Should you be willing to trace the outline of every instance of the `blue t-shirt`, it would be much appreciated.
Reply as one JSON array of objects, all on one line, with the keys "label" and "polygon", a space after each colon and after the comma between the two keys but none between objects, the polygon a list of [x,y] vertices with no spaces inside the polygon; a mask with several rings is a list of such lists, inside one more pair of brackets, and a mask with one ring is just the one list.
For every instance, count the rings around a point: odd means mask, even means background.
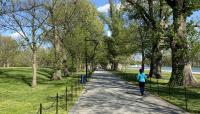
[{"label": "blue t-shirt", "polygon": [[147,76],[143,73],[139,74],[141,73],[138,73],[137,78],[138,81],[141,82],[145,82],[145,79],[147,79]]}]

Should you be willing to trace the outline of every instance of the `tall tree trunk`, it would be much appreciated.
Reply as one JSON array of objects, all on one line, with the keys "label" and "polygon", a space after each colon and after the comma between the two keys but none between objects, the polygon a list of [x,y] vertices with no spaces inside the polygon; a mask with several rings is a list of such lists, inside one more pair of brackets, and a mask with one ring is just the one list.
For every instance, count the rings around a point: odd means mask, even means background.
[{"label": "tall tree trunk", "polygon": [[157,53],[154,55],[156,55],[154,59],[155,59],[154,62],[155,66],[154,64],[155,68],[154,69],[154,74],[156,78],[161,78],[162,74],[161,76],[162,71],[161,73],[162,61],[162,55],[163,55],[159,48],[159,46],[158,46],[155,53]]},{"label": "tall tree trunk", "polygon": [[111,70],[114,71],[114,62],[111,62]]},{"label": "tall tree trunk", "polygon": [[6,63],[4,61],[3,63],[3,67],[5,68],[6,67]]},{"label": "tall tree trunk", "polygon": [[118,69],[118,62],[117,62],[114,60],[112,60],[111,65],[111,70],[113,71],[117,71]]},{"label": "tall tree trunk", "polygon": [[36,74],[37,72],[37,66],[36,55],[37,57],[36,53],[36,49],[33,49],[32,52],[32,86],[33,88],[37,86]]},{"label": "tall tree trunk", "polygon": [[6,67],[8,67],[9,69],[10,66],[8,58],[6,62]]},{"label": "tall tree trunk", "polygon": [[118,69],[118,62],[114,62],[113,65],[114,68],[112,69],[115,71],[119,70]]},{"label": "tall tree trunk", "polygon": [[157,40],[157,42],[153,44],[153,45],[151,53],[151,59],[150,68],[149,77],[153,77],[153,74],[156,78],[160,78],[161,77],[161,73],[162,61],[162,55],[161,51],[159,47],[160,47],[159,42],[161,41]]},{"label": "tall tree trunk", "polygon": [[[32,52],[32,88],[36,87],[37,85],[37,81],[36,77],[37,73],[37,59],[36,61],[37,57],[37,52],[36,54],[37,49],[36,42],[36,37],[35,39],[36,35],[35,20],[35,14],[34,14],[32,18],[32,24],[31,22],[32,28],[32,44],[31,48]],[[33,11],[35,12],[35,10]]]},{"label": "tall tree trunk", "polygon": [[156,52],[155,57],[155,69],[154,74],[156,78],[161,78],[162,74],[161,67],[162,69],[162,61],[163,53],[161,52],[161,48],[160,44],[161,44],[162,37],[161,33],[162,34],[164,28],[163,23],[163,0],[159,0],[160,2],[160,10],[159,19],[160,17],[159,21],[160,25],[160,29],[154,32],[157,32],[156,39],[156,43],[155,54]]},{"label": "tall tree trunk", "polygon": [[150,63],[150,68],[149,77],[153,77],[155,66],[154,62],[155,64],[154,60],[155,54],[155,48],[156,48],[154,43],[151,51],[151,56],[150,60],[151,58]]},{"label": "tall tree trunk", "polygon": [[[162,57],[162,53],[160,53],[160,46],[159,48],[160,44],[159,46],[160,40],[159,35],[157,35],[158,32],[159,31],[157,25],[156,26],[156,21],[154,21],[154,7],[153,9],[154,5],[153,0],[148,0],[149,9],[149,13],[150,19],[149,19],[151,23],[150,25],[151,25],[150,31],[152,31],[153,35],[152,53],[151,57],[150,70],[149,75],[151,78],[154,74],[156,77],[156,78],[160,78],[161,76],[161,68],[162,62],[161,64]],[[162,9],[162,7],[159,8]],[[154,35],[155,33],[156,35]]]},{"label": "tall tree trunk", "polygon": [[67,56],[65,52],[64,55],[63,60],[64,72],[64,76],[69,76],[69,72],[67,64]]},{"label": "tall tree trunk", "polygon": [[147,37],[143,34],[144,32],[143,31],[145,30],[141,30],[140,32],[141,46],[142,60],[141,64],[143,71],[144,69],[145,59],[145,55],[144,48],[145,50],[144,43],[144,38],[145,38]]},{"label": "tall tree trunk", "polygon": [[62,58],[61,54],[60,50],[61,52],[61,46],[60,42],[61,44],[60,39],[55,33],[54,40],[54,46],[55,50],[54,55],[55,53],[55,58],[54,71],[52,79],[54,80],[58,80],[62,79],[62,73],[61,75],[62,71],[61,72],[62,69],[62,62],[61,58]]},{"label": "tall tree trunk", "polygon": [[[183,0],[179,0],[181,1],[176,1],[173,8],[173,12],[174,36],[175,37],[171,38],[172,59],[172,72],[171,76],[170,81],[169,83],[173,86],[181,86],[185,84],[194,86],[198,83],[197,82],[194,76],[193,78],[191,67],[189,55],[189,51],[188,44],[186,36],[186,17],[184,14],[183,10],[184,4]],[[185,82],[187,83],[184,83]]]},{"label": "tall tree trunk", "polygon": [[62,56],[61,51],[62,53],[61,46],[61,40],[58,36],[57,30],[56,27],[55,17],[54,12],[55,8],[54,10],[56,2],[54,1],[53,0],[52,7],[49,11],[51,16],[52,25],[53,29],[52,27],[53,33],[52,32],[53,36],[54,54],[54,58],[55,56],[54,60],[55,58],[54,65],[54,72],[52,76],[53,81],[54,80],[58,80],[62,79],[62,73],[61,75],[62,71],[61,72],[62,68]]}]

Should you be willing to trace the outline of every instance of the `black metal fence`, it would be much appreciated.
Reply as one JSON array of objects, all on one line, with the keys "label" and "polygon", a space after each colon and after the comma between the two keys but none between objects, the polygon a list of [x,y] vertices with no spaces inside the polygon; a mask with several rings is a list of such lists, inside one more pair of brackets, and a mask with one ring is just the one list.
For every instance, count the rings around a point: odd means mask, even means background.
[{"label": "black metal fence", "polygon": [[[192,113],[196,113],[200,114],[200,106],[198,102],[200,102],[200,89],[199,87],[195,88],[196,87],[182,86],[177,86],[173,87],[168,84],[169,79],[167,77],[166,79],[164,78],[159,79],[153,78],[148,78],[146,83],[145,84],[145,90],[149,92],[154,95],[158,95],[159,96],[165,100],[180,107],[185,110]],[[121,77],[123,79],[127,81],[131,81],[138,85],[137,78],[136,79],[137,74],[129,73],[120,73],[120,72],[116,74]]]},{"label": "black metal fence", "polygon": [[78,77],[76,81],[71,82],[71,85],[70,86],[66,86],[65,92],[64,90],[63,93],[57,93],[54,95],[56,96],[50,97],[50,99],[52,103],[50,105],[46,106],[45,106],[41,103],[40,102],[39,107],[37,113],[38,114],[42,114],[44,113],[49,114],[49,112],[55,112],[55,114],[58,114],[59,113],[59,109],[62,109],[66,111],[66,114],[69,110],[70,106],[73,106],[75,99],[76,98],[77,98],[79,93],[82,89],[83,88],[82,86],[84,85],[80,84],[80,77]]},{"label": "black metal fence", "polygon": [[[152,94],[160,96],[166,100],[166,101],[171,102],[171,103],[176,105],[186,110],[187,111],[194,113],[200,113],[199,107],[200,106],[195,103],[195,99],[197,103],[199,99],[200,101],[200,95],[199,93],[192,90],[192,87],[182,86],[177,86],[173,87],[168,84],[169,79],[163,79],[149,78],[147,82],[146,83],[146,87],[147,91],[151,92]],[[195,109],[190,107],[196,107]]]}]

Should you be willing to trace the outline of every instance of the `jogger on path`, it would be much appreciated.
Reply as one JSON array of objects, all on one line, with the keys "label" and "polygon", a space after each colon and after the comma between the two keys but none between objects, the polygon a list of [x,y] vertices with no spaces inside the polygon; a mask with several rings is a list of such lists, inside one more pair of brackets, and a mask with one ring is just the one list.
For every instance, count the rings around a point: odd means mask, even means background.
[{"label": "jogger on path", "polygon": [[144,74],[144,70],[142,69],[140,69],[138,74],[137,77],[137,81],[138,79],[140,89],[141,95],[144,95],[145,81],[147,78],[148,77]]}]

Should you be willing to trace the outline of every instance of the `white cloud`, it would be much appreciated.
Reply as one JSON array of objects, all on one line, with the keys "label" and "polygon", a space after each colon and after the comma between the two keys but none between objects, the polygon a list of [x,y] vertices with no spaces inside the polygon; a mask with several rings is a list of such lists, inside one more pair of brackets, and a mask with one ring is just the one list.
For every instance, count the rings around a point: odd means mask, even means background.
[{"label": "white cloud", "polygon": [[108,13],[108,12],[110,8],[110,4],[106,4],[104,5],[97,8],[97,9],[99,12]]},{"label": "white cloud", "polygon": [[[108,13],[108,12],[110,9],[110,4],[108,4],[110,3],[106,4],[97,8],[97,9],[99,12]],[[119,10],[121,7],[122,6],[121,3],[116,3],[118,4],[115,4],[117,9]]]},{"label": "white cloud", "polygon": [[[21,36],[23,33],[21,32],[17,33],[19,32],[16,32],[9,35],[14,39],[18,39],[22,37]],[[21,34],[21,35],[20,35],[20,34]]]}]

